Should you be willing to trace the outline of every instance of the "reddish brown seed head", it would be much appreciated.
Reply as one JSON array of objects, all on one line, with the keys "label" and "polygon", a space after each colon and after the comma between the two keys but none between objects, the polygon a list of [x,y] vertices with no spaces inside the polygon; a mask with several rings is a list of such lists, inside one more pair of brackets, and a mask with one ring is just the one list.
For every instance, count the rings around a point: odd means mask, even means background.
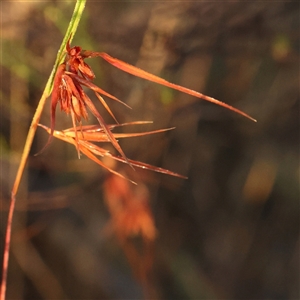
[{"label": "reddish brown seed head", "polygon": [[66,46],[67,54],[66,58],[67,70],[70,72],[77,75],[81,74],[83,78],[84,78],[91,81],[95,78],[95,76],[92,70],[89,65],[84,62],[85,57],[82,54],[82,48],[78,46],[70,47],[69,43],[67,43],[67,48]]}]

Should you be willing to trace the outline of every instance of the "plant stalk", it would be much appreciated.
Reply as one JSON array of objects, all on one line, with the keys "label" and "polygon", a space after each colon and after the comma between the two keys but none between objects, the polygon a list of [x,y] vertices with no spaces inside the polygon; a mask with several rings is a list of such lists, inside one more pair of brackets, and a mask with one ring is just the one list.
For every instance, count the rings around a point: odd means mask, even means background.
[{"label": "plant stalk", "polygon": [[30,126],[21,158],[20,162],[12,189],[7,224],[4,248],[2,275],[0,295],[0,300],[5,300],[6,295],[7,279],[9,256],[11,240],[11,233],[13,216],[16,200],[16,196],[23,173],[28,157],[36,131],[46,100],[50,94],[52,90],[54,77],[56,73],[58,67],[64,57],[66,45],[68,40],[71,41],[76,31],[85,7],[86,0],[77,0],[76,3],[75,8],[65,35],[57,55],[57,57],[51,73],[37,107]]}]

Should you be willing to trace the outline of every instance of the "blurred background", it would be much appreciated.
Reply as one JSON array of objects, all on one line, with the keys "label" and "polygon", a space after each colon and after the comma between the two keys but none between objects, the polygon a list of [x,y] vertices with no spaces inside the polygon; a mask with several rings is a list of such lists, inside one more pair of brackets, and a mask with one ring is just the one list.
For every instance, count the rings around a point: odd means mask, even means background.
[{"label": "blurred background", "polygon": [[[124,133],[175,127],[173,131],[145,137],[122,140],[120,144],[129,158],[152,164],[188,176],[186,180],[142,170],[134,171],[124,164],[107,162],[115,169],[136,182],[137,186],[115,178],[85,157],[78,160],[75,147],[56,139],[40,156],[34,156],[46,143],[48,136],[42,129],[38,129],[18,194],[13,224],[12,248],[9,267],[7,299],[299,299],[299,6],[299,2],[187,1],[89,1],[73,42],[85,49],[104,52],[173,82],[217,98],[244,111],[257,119],[255,123],[223,108],[126,74],[98,58],[86,60],[96,73],[95,83],[131,106],[132,110],[107,99],[108,103],[120,123],[141,120],[152,120],[153,124],[124,128]],[[0,125],[1,163],[1,254],[3,247],[10,193],[31,120],[55,60],[56,55],[74,8],[74,1],[7,1],[1,3],[1,112]],[[71,120],[57,109],[57,130],[71,127]],[[48,99],[41,122],[50,125],[50,100]],[[121,224],[115,209],[118,204],[128,209]],[[94,99],[108,124],[113,121]],[[91,113],[89,123],[96,124]]]}]

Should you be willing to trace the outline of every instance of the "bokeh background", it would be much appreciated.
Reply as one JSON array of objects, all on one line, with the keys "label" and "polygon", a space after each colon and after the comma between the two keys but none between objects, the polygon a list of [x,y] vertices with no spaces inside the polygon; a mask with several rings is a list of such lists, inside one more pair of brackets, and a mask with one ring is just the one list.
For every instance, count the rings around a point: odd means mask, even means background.
[{"label": "bokeh background", "polygon": [[[38,130],[18,195],[13,228],[12,248],[9,270],[7,299],[286,299],[299,299],[299,42],[299,1],[93,1],[89,1],[73,43],[86,49],[104,52],[174,82],[215,97],[248,113],[257,119],[257,124],[217,106],[121,72],[99,58],[88,60],[97,75],[95,83],[131,106],[132,110],[107,100],[119,122],[153,120],[152,124],[125,130],[137,131],[173,127],[177,128],[165,134],[119,141],[128,158],[153,164],[189,176],[185,180],[146,171],[132,171],[129,166],[117,164],[112,166],[139,184],[127,187],[151,207],[157,232],[155,246],[151,251],[153,265],[145,285],[135,274],[133,264],[128,261],[126,254],[111,225],[111,216],[105,202],[107,195],[106,185],[111,176],[97,165],[85,158],[78,160],[75,148],[56,139],[40,156],[34,156],[47,141],[47,135],[42,129]],[[2,252],[10,192],[30,122],[50,72],[74,7],[74,1],[1,1],[1,116],[0,120],[1,166],[1,248]],[[71,120],[58,111],[56,127],[60,129],[71,127]],[[40,122],[49,126],[49,99]],[[98,105],[108,124],[113,121]],[[90,122],[96,123],[91,115]],[[139,249],[139,239],[135,245]]]}]

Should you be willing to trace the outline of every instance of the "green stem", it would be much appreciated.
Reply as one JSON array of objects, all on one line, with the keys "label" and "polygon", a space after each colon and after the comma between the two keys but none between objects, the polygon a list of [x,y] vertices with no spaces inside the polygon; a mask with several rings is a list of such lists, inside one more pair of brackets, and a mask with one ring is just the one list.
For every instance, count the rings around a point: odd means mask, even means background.
[{"label": "green stem", "polygon": [[57,55],[57,57],[51,73],[44,90],[31,123],[26,140],[24,148],[19,166],[14,183],[11,194],[11,198],[8,216],[3,259],[2,277],[0,295],[0,300],[5,300],[7,282],[7,278],[9,255],[11,240],[11,230],[12,222],[16,199],[16,195],[18,190],[22,175],[26,164],[31,147],[36,131],[46,100],[50,94],[52,90],[54,77],[58,67],[64,57],[66,45],[68,40],[70,40],[70,43],[76,31],[85,7],[86,0],[77,0],[72,17],[65,35]]},{"label": "green stem", "polygon": [[86,0],[77,0],[75,8],[71,19],[63,40],[61,45],[58,51],[57,57],[53,68],[45,88],[45,92],[49,95],[53,87],[53,82],[55,74],[59,65],[64,57],[67,41],[71,42],[77,29],[80,20],[84,9],[85,8]]}]

